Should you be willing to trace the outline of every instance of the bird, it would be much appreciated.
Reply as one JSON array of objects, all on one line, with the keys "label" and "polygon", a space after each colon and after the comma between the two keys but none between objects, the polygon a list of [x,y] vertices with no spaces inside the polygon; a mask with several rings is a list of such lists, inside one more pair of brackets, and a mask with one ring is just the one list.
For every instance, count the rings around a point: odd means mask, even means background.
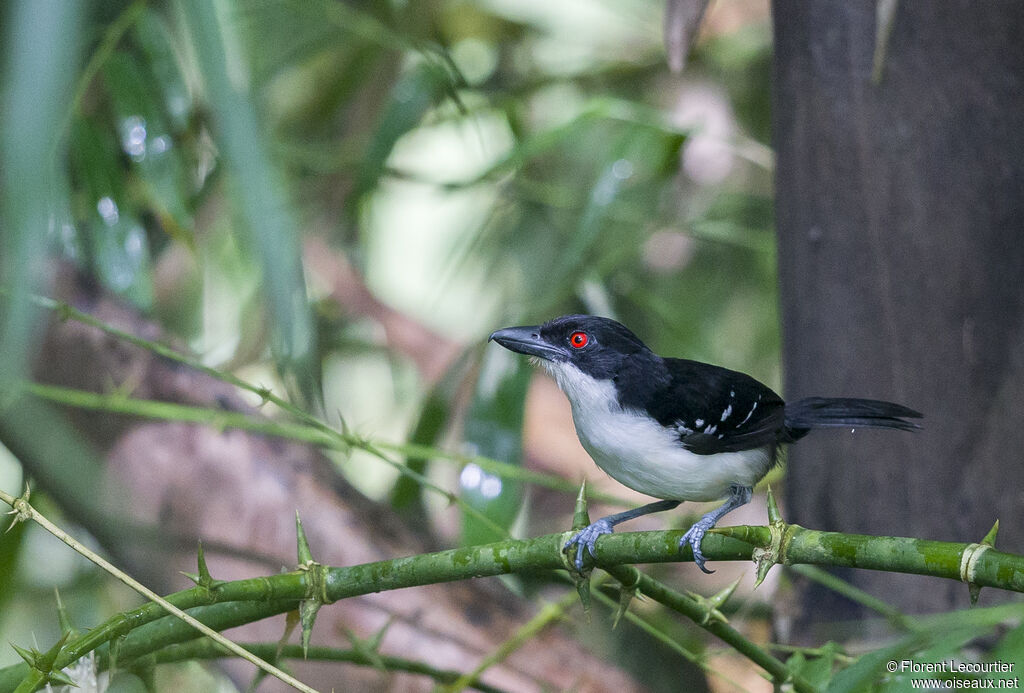
[{"label": "bird", "polygon": [[588,315],[564,315],[540,325],[510,327],[494,331],[488,339],[509,350],[529,356],[550,373],[570,403],[577,437],[596,465],[624,486],[661,500],[602,518],[573,534],[562,550],[575,550],[575,568],[583,573],[584,551],[597,558],[596,541],[623,522],[652,513],[674,509],[685,501],[705,502],[726,499],[724,504],[702,516],[680,539],[679,550],[689,544],[695,564],[705,573],[711,573],[700,547],[705,534],[728,513],[750,502],[754,487],[778,461],[779,445],[797,442],[813,429],[866,427],[912,431],[921,427],[911,420],[923,417],[919,412],[902,405],[875,399],[810,397],[787,403],[767,386],[747,374],[699,361],[658,356],[625,326],[610,318]]}]

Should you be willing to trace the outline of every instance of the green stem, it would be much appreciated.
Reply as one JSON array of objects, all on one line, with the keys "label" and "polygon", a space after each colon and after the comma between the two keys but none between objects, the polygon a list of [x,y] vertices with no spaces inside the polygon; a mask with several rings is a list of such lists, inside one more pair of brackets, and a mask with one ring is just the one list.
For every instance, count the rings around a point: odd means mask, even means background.
[{"label": "green stem", "polygon": [[[558,533],[527,540],[510,540],[352,566],[327,569],[323,595],[330,601],[386,590],[511,573],[547,571],[569,568],[560,549],[567,535]],[[972,545],[909,539],[828,533],[789,526],[783,546],[786,562],[833,562],[837,565],[913,572],[959,580],[960,557]],[[309,596],[306,572],[294,572],[226,583],[212,590],[198,587],[169,596],[166,601],[181,609],[208,605],[192,614],[215,629],[230,627],[294,609],[298,601]],[[122,645],[122,651],[139,648],[138,654],[195,637],[193,628],[175,619],[165,619],[163,608],[151,603],[114,617],[66,645],[55,665],[61,668],[111,639],[132,633]],[[616,569],[622,564],[678,561],[689,558],[688,552],[680,553],[677,546],[682,531],[623,533],[600,537],[597,564],[628,584],[636,584],[647,594],[687,614],[692,603],[679,601],[678,594],[642,575]],[[976,557],[973,580],[979,585],[1024,591],[1024,557],[988,549]],[[709,560],[750,559],[753,546],[725,535],[741,535],[756,543],[767,543],[770,538],[766,527],[730,527],[708,533],[702,547]],[[26,664],[0,670],[0,691],[10,691],[27,672]],[[782,674],[761,654],[751,651],[772,675]],[[131,633],[146,623],[146,630]],[[722,629],[728,639],[735,636]]]},{"label": "green stem", "polygon": [[130,398],[119,392],[104,394],[37,383],[24,383],[24,390],[35,397],[78,408],[116,413],[166,421],[179,421],[207,425],[217,429],[231,428],[286,438],[295,441],[335,450],[362,449],[415,480],[425,488],[441,495],[489,527],[503,534],[505,530],[481,511],[409,467],[388,457],[371,442],[352,435],[334,431],[323,424],[312,425],[275,421],[251,416],[246,413],[202,408],[168,402]]},{"label": "green stem", "polygon": [[686,616],[709,632],[720,638],[734,649],[767,671],[778,684],[791,682],[798,693],[814,693],[817,689],[808,682],[791,672],[784,663],[748,639],[727,623],[723,621],[708,617],[707,609],[695,599],[674,590],[641,572],[632,565],[621,565],[603,568],[623,584],[635,586],[637,590],[665,606]]},{"label": "green stem", "polygon": [[[214,369],[194,356],[182,353],[164,344],[141,338],[119,329],[65,302],[34,295],[32,299],[38,306],[54,312],[62,319],[74,320],[110,336],[184,365],[207,376],[254,394],[276,406],[307,426],[290,428],[284,424],[262,423],[268,427],[260,432],[323,445],[326,439],[334,439],[361,450],[373,445],[380,449],[399,453],[411,460],[446,460],[463,466],[473,463],[484,471],[503,477],[575,494],[578,486],[564,479],[488,458],[472,457],[426,445],[372,441],[334,429],[286,399],[276,395],[268,388],[250,383],[235,375]],[[225,411],[171,404],[179,409],[128,403],[144,401],[119,395],[106,395],[65,388],[39,385],[33,392],[38,396],[63,404],[149,418],[196,422],[235,428],[261,429],[240,422],[255,421],[240,414],[224,419]],[[607,493],[593,493],[593,499],[610,504],[628,506],[628,502]],[[0,295],[8,295],[9,291],[0,286]]]},{"label": "green stem", "polygon": [[[708,674],[717,676],[720,680],[738,690],[744,690],[743,686],[726,676],[722,671],[710,667],[704,657],[686,648],[665,632],[639,616],[631,610],[627,609],[623,615],[624,618],[656,640]],[[593,594],[596,599],[604,604],[614,613],[620,604],[601,590],[594,590]]]},{"label": "green stem", "polygon": [[[1024,593],[1024,556],[1007,553],[976,543],[948,542],[901,537],[848,534],[807,529],[797,525],[786,525],[779,562],[786,564],[808,564],[835,567],[846,567],[933,576]],[[735,538],[752,545],[764,547],[770,545],[770,532],[767,527],[737,526],[716,528],[712,533],[722,537]]]},{"label": "green stem", "polygon": [[32,520],[77,552],[113,576],[121,582],[158,605],[164,610],[218,643],[236,655],[249,661],[259,668],[299,690],[309,693],[316,693],[314,690],[280,669],[253,655],[161,597],[76,540],[50,521],[31,506],[27,501],[28,490],[23,498],[15,498],[0,490],[0,499],[12,507],[16,516],[16,520]]},{"label": "green stem", "polygon": [[[358,664],[372,667],[381,662],[388,671],[397,671],[424,675],[440,683],[450,684],[460,679],[461,672],[436,668],[423,662],[380,653],[376,653],[377,662],[372,661],[362,652],[355,650],[345,650],[327,647],[310,646],[306,652],[300,645],[286,645],[280,648],[277,643],[240,643],[245,649],[262,658],[272,660],[280,658]],[[180,662],[201,659],[214,659],[232,656],[225,649],[207,638],[198,638],[185,643],[168,646],[150,655],[130,660],[124,658],[123,651],[119,656],[119,667],[127,667]],[[474,680],[471,687],[484,693],[504,693],[503,690]]]},{"label": "green stem", "polygon": [[[488,458],[463,456],[423,445],[381,442],[366,439],[354,434],[337,431],[311,417],[303,423],[284,422],[254,417],[246,413],[185,405],[168,402],[133,398],[119,392],[101,393],[38,383],[25,383],[24,390],[36,397],[67,406],[160,420],[180,421],[208,425],[215,428],[231,428],[271,435],[335,450],[358,449],[368,452],[403,470],[408,470],[408,466],[384,458],[382,451],[386,450],[414,459],[446,459],[463,465],[473,463],[485,471],[507,478],[535,484],[556,490],[575,493],[576,485],[563,479]],[[623,500],[610,496],[600,496],[601,500],[627,505]],[[432,485],[424,476],[419,481]]]},{"label": "green stem", "polygon": [[803,564],[789,566],[791,570],[798,574],[818,583],[832,591],[843,596],[884,616],[896,627],[905,631],[911,631],[919,629],[912,620],[897,609],[880,599],[862,590],[833,574],[816,566]]},{"label": "green stem", "polygon": [[443,689],[443,693],[458,693],[470,686],[475,686],[480,676],[489,668],[503,661],[553,622],[565,616],[565,611],[571,607],[578,599],[576,592],[570,592],[557,602],[545,604],[537,614],[515,632],[494,651],[488,655],[470,672],[464,674]]},{"label": "green stem", "polygon": [[[338,431],[297,406],[273,393],[269,388],[252,384],[232,374],[203,364],[198,358],[178,351],[164,344],[142,338],[108,324],[64,302],[33,294],[30,299],[39,306],[54,312],[62,319],[69,319],[99,330],[115,338],[186,366],[213,378],[257,395],[323,435],[319,436],[303,428],[266,430],[270,434],[321,445],[324,437],[334,439],[356,448],[365,449],[370,446],[400,454],[412,460],[444,459],[462,465],[473,463],[492,474],[575,494],[576,485],[559,477],[525,469],[521,466],[479,456],[471,457],[425,445],[372,441],[347,433]],[[227,412],[184,406],[178,410],[163,410],[167,414],[160,414],[160,409],[135,408],[127,403],[143,401],[120,396],[118,406],[103,398],[111,396],[63,388],[52,387],[36,391],[37,396],[72,406],[156,418],[166,418],[173,413],[181,414],[183,420],[235,427],[238,418],[225,422],[221,416]],[[631,503],[609,494],[595,493],[592,497],[603,502],[626,506]],[[11,292],[0,286],[0,295],[7,295]]]}]

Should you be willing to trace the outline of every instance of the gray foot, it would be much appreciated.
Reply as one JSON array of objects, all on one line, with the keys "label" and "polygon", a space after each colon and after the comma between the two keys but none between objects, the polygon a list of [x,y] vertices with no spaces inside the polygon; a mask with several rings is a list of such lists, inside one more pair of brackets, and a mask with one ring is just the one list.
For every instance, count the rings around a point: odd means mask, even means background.
[{"label": "gray foot", "polygon": [[706,516],[693,525],[684,535],[681,539],[679,545],[680,549],[688,543],[692,550],[694,562],[700,570],[707,574],[715,572],[705,567],[706,560],[702,553],[701,548],[702,539],[707,531],[714,526],[716,519]]},{"label": "gray foot", "polygon": [[574,564],[578,572],[583,572],[583,564],[584,548],[589,553],[591,557],[596,558],[596,541],[601,535],[613,533],[613,524],[606,518],[602,518],[579,531],[563,546],[563,551],[576,545],[576,555]]}]

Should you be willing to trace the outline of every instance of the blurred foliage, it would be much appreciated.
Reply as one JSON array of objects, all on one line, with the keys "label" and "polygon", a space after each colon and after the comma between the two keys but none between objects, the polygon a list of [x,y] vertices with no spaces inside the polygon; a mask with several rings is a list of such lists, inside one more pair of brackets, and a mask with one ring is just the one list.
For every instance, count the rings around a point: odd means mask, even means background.
[{"label": "blurred foliage", "polygon": [[[189,343],[209,363],[279,379],[308,409],[340,414],[346,424],[369,434],[433,444],[458,428],[472,449],[506,462],[521,462],[523,409],[530,372],[523,359],[498,364],[499,351],[472,351],[435,386],[384,340],[375,314],[353,305],[332,305],[324,285],[300,263],[304,237],[324,236],[382,305],[458,344],[478,343],[495,327],[546,319],[565,312],[602,312],[626,322],[660,352],[714,361],[778,384],[778,343],[769,141],[770,53],[767,7],[759,2],[713,3],[685,74],[669,76],[661,46],[662,4],[651,0],[560,3],[512,0],[251,0],[94,3],[83,16],[59,0],[21,0],[0,8],[5,34],[3,148],[2,282],[10,293],[0,313],[0,385],[19,377],[38,320],[24,297],[38,286],[43,246]],[[516,482],[493,488],[489,474],[461,478],[463,497],[502,527],[511,528],[526,496]],[[411,483],[348,461],[339,465],[358,487],[418,518],[425,512]],[[619,651],[643,651],[637,674],[655,682],[670,674],[651,670],[640,631],[580,635],[619,641]],[[14,533],[0,545],[0,594],[10,596],[11,561],[30,550],[31,538]],[[828,649],[794,663],[810,678],[824,682],[839,658]],[[37,436],[48,423],[5,417],[16,441]],[[467,522],[460,528],[465,541],[484,541],[494,529]],[[1011,631],[998,652],[1005,660],[1019,660],[1019,633]],[[690,628],[668,624],[681,641],[696,638]],[[944,657],[961,649],[960,640],[938,644]],[[458,395],[468,377],[470,397]]]},{"label": "blurred foliage", "polygon": [[[524,417],[524,404],[531,374],[530,367],[526,360],[507,352],[491,349],[484,356],[474,393],[466,414],[464,437],[473,447],[468,452],[517,465],[523,459],[522,436]],[[460,475],[460,494],[469,504],[482,512],[501,527],[509,529],[523,504],[523,484],[489,474],[474,463],[465,466]],[[506,537],[465,514],[462,524],[462,542],[466,545],[476,545],[500,540]]]}]

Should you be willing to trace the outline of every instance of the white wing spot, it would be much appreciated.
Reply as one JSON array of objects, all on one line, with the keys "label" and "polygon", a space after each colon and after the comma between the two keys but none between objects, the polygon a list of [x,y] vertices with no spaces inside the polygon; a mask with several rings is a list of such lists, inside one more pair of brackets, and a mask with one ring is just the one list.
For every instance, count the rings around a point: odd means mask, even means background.
[{"label": "white wing spot", "polygon": [[715,433],[717,429],[717,425],[710,425],[705,428],[703,432],[706,434],[711,434]]},{"label": "white wing spot", "polygon": [[723,422],[730,416],[733,410],[730,403],[723,412],[720,421]]},{"label": "white wing spot", "polygon": [[730,392],[730,397],[733,398],[735,397],[735,392],[736,391],[732,390]]},{"label": "white wing spot", "polygon": [[696,419],[695,422],[695,426],[698,428],[704,425],[704,420],[702,419]]},{"label": "white wing spot", "polygon": [[744,424],[750,419],[757,407],[757,402],[755,402],[751,409],[746,416],[737,426],[737,429]]}]

